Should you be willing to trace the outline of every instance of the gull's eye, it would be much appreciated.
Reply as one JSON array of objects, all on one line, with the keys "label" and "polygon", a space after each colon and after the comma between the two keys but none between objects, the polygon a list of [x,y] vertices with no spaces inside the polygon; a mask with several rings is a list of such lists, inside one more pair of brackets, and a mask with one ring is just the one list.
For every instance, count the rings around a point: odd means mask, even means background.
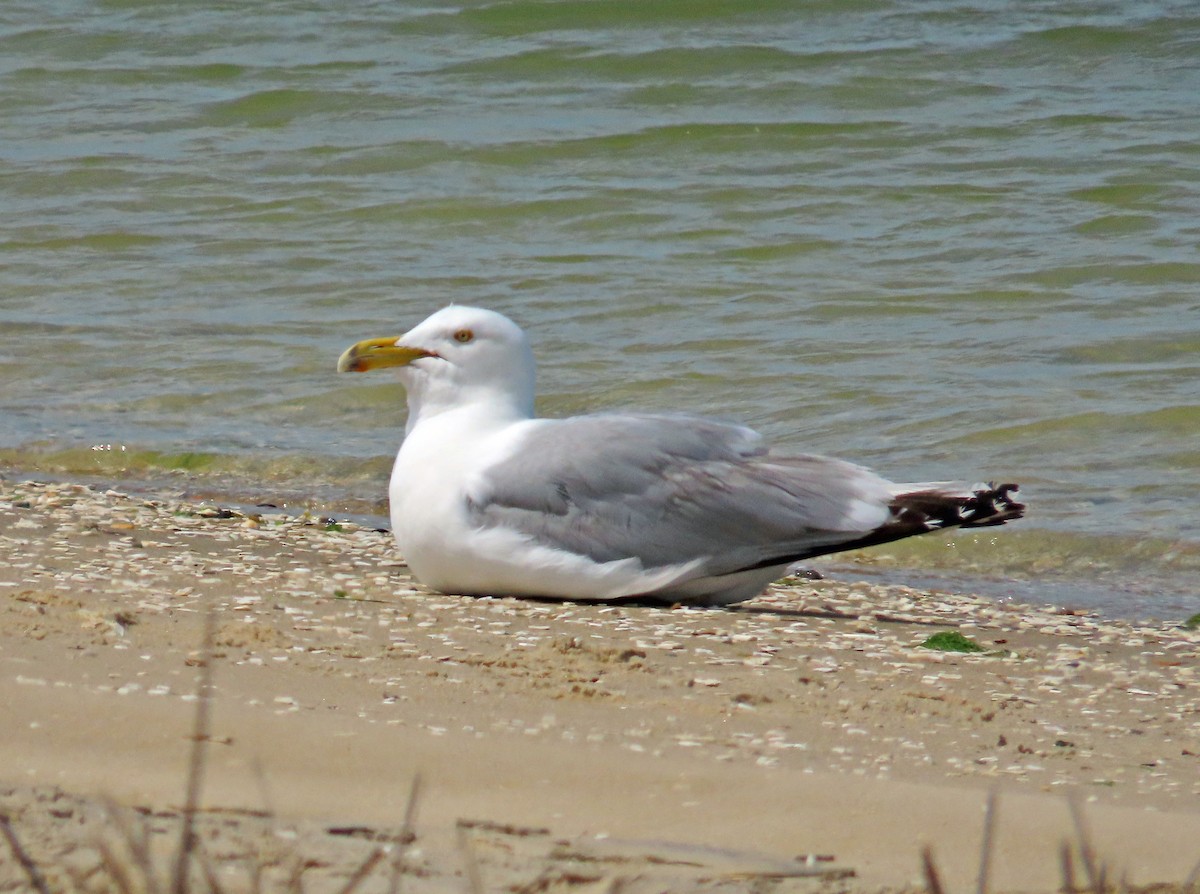
[{"label": "gull's eye", "polygon": [[458,342],[464,344],[471,342],[474,337],[472,330],[468,329],[460,329],[454,333],[453,338]]}]

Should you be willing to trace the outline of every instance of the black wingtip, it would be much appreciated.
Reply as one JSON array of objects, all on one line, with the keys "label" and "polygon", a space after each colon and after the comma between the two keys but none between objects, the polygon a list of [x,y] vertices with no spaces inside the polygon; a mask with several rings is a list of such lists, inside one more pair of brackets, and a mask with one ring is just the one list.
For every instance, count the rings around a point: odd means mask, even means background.
[{"label": "black wingtip", "polygon": [[1020,490],[1016,483],[1006,483],[998,485],[989,482],[985,487],[976,488],[971,497],[966,500],[962,507],[961,527],[979,527],[1001,525],[1010,520],[1024,517],[1025,505],[1015,500],[1012,495]]},{"label": "black wingtip", "polygon": [[999,526],[1024,515],[1025,505],[1012,497],[1019,489],[1016,483],[993,484],[976,485],[969,494],[950,492],[937,488],[910,491],[896,495],[890,505],[891,517],[879,527],[860,537],[835,543],[829,543],[796,553],[772,557],[742,570],[770,567],[801,561],[821,555],[879,545],[935,531],[957,527],[968,528]]}]

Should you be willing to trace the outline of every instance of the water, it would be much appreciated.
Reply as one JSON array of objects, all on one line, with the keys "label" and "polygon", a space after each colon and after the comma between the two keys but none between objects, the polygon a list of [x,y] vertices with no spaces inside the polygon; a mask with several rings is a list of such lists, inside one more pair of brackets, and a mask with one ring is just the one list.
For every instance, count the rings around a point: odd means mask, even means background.
[{"label": "water", "polygon": [[401,392],[388,377],[335,377],[337,354],[356,339],[399,333],[447,301],[493,306],[528,327],[541,360],[539,408],[551,416],[614,407],[684,409],[744,420],[784,448],[839,454],[903,479],[1019,479],[1031,517],[1002,535],[901,548],[897,562],[947,574],[1044,581],[1044,598],[1118,613],[1176,615],[1200,611],[1200,445],[1200,142],[1200,14],[1192,2],[655,3],[521,0],[444,5],[315,2],[171,4],[13,0],[0,6],[0,455],[8,467],[140,479],[183,468],[192,488],[275,489],[295,499],[376,510],[403,419]]}]

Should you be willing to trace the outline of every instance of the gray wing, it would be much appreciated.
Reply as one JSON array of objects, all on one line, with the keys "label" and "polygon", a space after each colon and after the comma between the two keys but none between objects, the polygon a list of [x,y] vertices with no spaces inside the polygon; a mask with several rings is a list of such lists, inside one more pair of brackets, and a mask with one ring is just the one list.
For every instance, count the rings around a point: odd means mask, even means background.
[{"label": "gray wing", "polygon": [[514,528],[541,543],[588,556],[599,563],[637,556],[648,569],[703,558],[709,575],[785,563],[825,546],[854,540],[885,521],[891,495],[886,482],[856,465],[816,456],[770,458],[758,435],[748,428],[692,417],[629,414],[584,416],[563,420],[545,420],[532,427],[513,455],[486,469],[468,497],[474,522],[480,526]]}]

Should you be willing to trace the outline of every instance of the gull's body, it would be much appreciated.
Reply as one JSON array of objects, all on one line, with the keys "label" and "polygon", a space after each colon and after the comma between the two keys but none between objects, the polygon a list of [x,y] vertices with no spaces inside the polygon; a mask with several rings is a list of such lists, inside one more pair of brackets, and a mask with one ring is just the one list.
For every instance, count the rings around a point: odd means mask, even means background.
[{"label": "gull's body", "polygon": [[416,578],[433,589],[459,594],[544,596],[580,600],[643,598],[699,604],[726,604],[754,597],[798,560],[956,525],[1000,524],[1020,515],[1023,507],[1008,498],[1012,485],[956,493],[927,485],[897,485],[853,464],[817,456],[774,457],[751,429],[695,417],[641,414],[601,414],[557,420],[533,418],[534,360],[524,333],[506,317],[484,310],[454,305],[436,313],[402,337],[359,342],[340,358],[340,371],[397,366],[408,394],[409,420],[388,487],[393,535]]}]

